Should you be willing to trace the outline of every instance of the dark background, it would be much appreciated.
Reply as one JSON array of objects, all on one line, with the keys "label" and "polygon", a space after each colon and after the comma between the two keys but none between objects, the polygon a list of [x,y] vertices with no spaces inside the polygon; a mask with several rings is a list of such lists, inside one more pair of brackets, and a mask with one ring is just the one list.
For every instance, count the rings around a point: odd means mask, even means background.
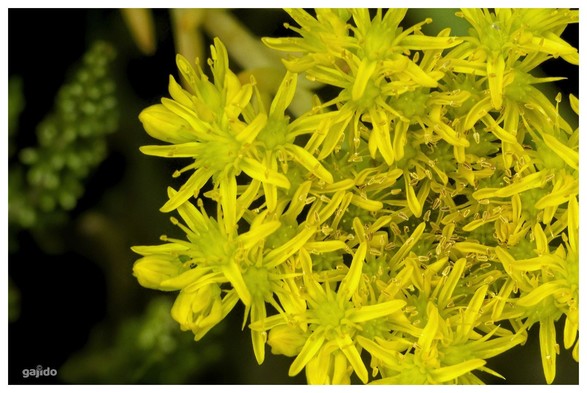
[{"label": "dark background", "polygon": [[[96,38],[115,44],[118,54],[115,64],[115,74],[122,113],[119,130],[109,137],[109,156],[87,180],[86,191],[65,225],[43,232],[11,230],[8,274],[18,297],[18,318],[9,324],[8,369],[9,384],[118,383],[164,383],[163,376],[180,361],[200,352],[212,353],[207,361],[195,363],[194,372],[179,373],[171,383],[226,384],[305,384],[303,373],[294,379],[286,376],[291,359],[272,356],[269,349],[265,363],[260,367],[255,362],[248,333],[240,330],[243,312],[234,310],[220,326],[198,343],[193,342],[191,332],[171,333],[180,347],[159,357],[142,376],[131,378],[133,365],[140,364],[140,360],[132,359],[119,363],[130,369],[121,370],[108,381],[98,373],[110,359],[103,347],[114,347],[124,341],[123,326],[140,319],[155,296],[171,302],[173,296],[141,288],[131,275],[132,265],[137,258],[129,247],[140,244],[157,244],[159,236],[176,230],[158,209],[166,200],[165,189],[178,162],[143,156],[138,147],[152,142],[139,123],[138,112],[167,94],[168,73],[176,74],[175,53],[168,10],[154,9],[158,49],[153,56],[143,56],[132,42],[118,10],[102,9],[9,9],[8,43],[9,77],[17,75],[23,79],[26,105],[20,119],[16,140],[19,148],[36,144],[35,127],[52,108],[57,90],[67,80],[68,72]],[[531,332],[529,342],[489,361],[489,367],[501,373],[509,384],[544,384],[536,326]],[[260,35],[284,34],[282,24],[288,17],[280,11],[247,9],[232,11]],[[578,95],[578,68],[559,61],[549,63],[544,72],[569,77],[558,86],[563,92]],[[575,385],[578,381],[578,367],[567,350],[561,349],[555,383]],[[58,370],[57,377],[23,378],[22,371],[40,365]],[[578,25],[567,28],[564,38],[578,46]],[[503,381],[483,377],[489,384]],[[113,356],[122,356],[112,349]],[[556,331],[563,332],[561,323]],[[66,364],[69,371],[61,371]]]}]

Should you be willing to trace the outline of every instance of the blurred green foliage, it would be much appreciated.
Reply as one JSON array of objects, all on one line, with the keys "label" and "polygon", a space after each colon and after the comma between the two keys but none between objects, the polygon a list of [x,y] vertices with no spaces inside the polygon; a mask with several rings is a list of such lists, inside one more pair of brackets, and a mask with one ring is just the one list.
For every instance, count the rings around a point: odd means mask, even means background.
[{"label": "blurred green foliage", "polygon": [[[36,133],[38,145],[24,148],[18,152],[19,162],[10,167],[9,184],[9,223],[24,228],[43,227],[65,220],[64,212],[72,210],[84,191],[84,179],[107,155],[107,142],[103,137],[115,131],[118,125],[119,110],[115,92],[115,84],[108,72],[115,57],[115,48],[106,42],[96,42],[86,53],[71,80],[61,87],[56,96],[55,107],[38,126]],[[10,130],[16,130],[18,115],[24,106],[20,79],[13,79],[9,102]]]},{"label": "blurred green foliage", "polygon": [[[212,340],[195,344],[193,340],[193,335],[179,330],[168,312],[172,304],[169,298],[162,296],[153,298],[142,315],[128,318],[117,330],[115,337],[109,338],[104,326],[96,328],[87,346],[80,352],[72,356],[59,371],[62,379],[68,383],[81,384],[183,384],[195,381],[210,365],[219,360],[222,352],[220,340]],[[221,328],[216,334],[222,334]]]}]

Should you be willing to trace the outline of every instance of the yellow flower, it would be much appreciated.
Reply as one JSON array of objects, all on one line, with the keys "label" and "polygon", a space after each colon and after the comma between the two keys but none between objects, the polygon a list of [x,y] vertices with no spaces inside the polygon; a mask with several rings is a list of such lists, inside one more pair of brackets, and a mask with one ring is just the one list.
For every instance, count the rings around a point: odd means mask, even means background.
[{"label": "yellow flower", "polygon": [[156,246],[136,246],[131,249],[135,252],[144,256],[133,265],[133,273],[137,278],[140,284],[148,288],[170,291],[181,290],[171,310],[172,317],[179,323],[182,330],[191,330],[194,334],[196,340],[200,340],[210,329],[221,321],[231,310],[239,300],[237,293],[233,288],[222,298],[219,284],[225,282],[226,278],[221,274],[216,274],[205,268],[196,266],[189,255],[191,246],[177,242],[173,242]]},{"label": "yellow flower", "polygon": [[[301,264],[305,269],[304,280],[308,309],[298,318],[309,324],[310,333],[305,343],[290,367],[289,375],[294,376],[307,367],[306,375],[310,384],[322,384],[348,380],[353,370],[365,384],[368,380],[368,372],[362,360],[355,339],[360,333],[359,325],[368,321],[389,316],[402,308],[405,302],[401,300],[392,300],[377,304],[354,307],[351,300],[359,284],[367,248],[366,244],[361,244],[355,253],[349,271],[335,293],[328,284],[320,285],[311,275],[311,260]],[[251,324],[251,329],[269,329],[289,323],[285,315],[279,314],[265,319],[264,323]],[[306,260],[310,254],[306,254]]]},{"label": "yellow flower", "polygon": [[[490,93],[492,107],[499,110],[502,106],[506,74],[510,72],[519,59],[525,57],[528,63],[535,67],[550,57],[561,57],[574,64],[578,64],[578,51],[559,37],[568,23],[578,23],[578,11],[547,9],[521,9],[497,8],[492,12],[486,9],[463,9],[457,14],[465,19],[474,27],[473,36],[464,39],[468,42],[458,49],[458,57],[451,64],[460,72],[473,72],[479,75],[485,75]],[[468,50],[470,64],[460,60]]]},{"label": "yellow flower", "polygon": [[[288,71],[282,81],[268,111],[264,106],[258,90],[254,85],[257,99],[255,110],[245,111],[246,117],[255,118],[261,116],[267,119],[255,139],[255,144],[259,145],[258,154],[259,160],[263,166],[276,172],[283,173],[284,178],[289,179],[294,176],[287,176],[290,168],[288,162],[293,160],[295,164],[302,167],[309,174],[328,184],[333,183],[333,176],[307,149],[296,144],[296,138],[316,132],[331,116],[331,114],[315,114],[311,112],[298,118],[291,122],[286,112],[294,97],[296,90],[298,75]],[[277,185],[270,182],[263,182],[263,188],[265,195],[265,200],[270,211],[274,211],[277,206]],[[296,189],[292,186],[292,192]]]},{"label": "yellow flower", "polygon": [[198,282],[198,284],[188,286],[181,290],[172,307],[170,312],[173,319],[179,323],[182,330],[191,330],[195,336],[195,340],[198,341],[204,337],[207,332],[223,320],[238,302],[238,296],[234,290],[230,291],[222,298],[220,286],[216,283],[205,284],[204,282]]},{"label": "yellow flower", "polygon": [[[245,233],[238,235],[236,231],[227,232],[222,222],[222,215],[217,216],[218,221],[207,216],[206,212],[197,210],[190,202],[184,202],[177,210],[187,226],[172,217],[172,222],[180,227],[187,236],[187,240],[161,238],[169,243],[157,246],[136,246],[131,249],[144,256],[135,263],[134,272],[140,283],[148,287],[166,290],[181,290],[173,314],[184,328],[191,329],[200,337],[223,318],[239,299],[247,306],[251,305],[253,298],[245,280],[243,259],[247,250],[277,230],[281,224],[276,221],[260,222],[254,225]],[[219,284],[231,283],[232,288],[221,300]],[[170,198],[176,192],[170,188]]]},{"label": "yellow flower", "polygon": [[545,124],[556,124],[564,131],[570,133],[571,129],[567,122],[558,115],[557,111],[541,91],[532,85],[540,83],[551,82],[563,79],[559,77],[536,78],[530,72],[550,58],[560,56],[573,64],[578,64],[578,51],[559,37],[568,24],[579,22],[577,11],[561,9],[496,9],[492,11],[485,9],[463,9],[458,15],[467,20],[473,27],[471,36],[463,37],[464,43],[445,55],[443,67],[453,72],[482,76],[483,88],[488,90],[489,94],[480,96],[464,117],[459,127],[465,133],[472,129],[477,134],[476,127],[482,127],[490,131],[501,140],[504,164],[509,169],[512,165],[513,157],[525,154],[522,146],[527,127],[533,128],[541,134]]},{"label": "yellow flower", "polygon": [[563,240],[566,247],[560,245],[552,254],[550,250],[549,241],[540,223],[535,224],[532,231],[535,242],[534,258],[516,259],[506,250],[500,247],[496,247],[496,253],[505,270],[515,281],[520,291],[520,295],[515,304],[523,313],[516,318],[526,321],[519,325],[520,330],[529,328],[536,323],[540,323],[540,343],[543,368],[547,383],[553,383],[556,373],[556,356],[559,352],[559,346],[556,340],[555,322],[565,313],[566,317],[564,332],[564,344],[566,349],[571,348],[575,342],[578,330],[578,290],[579,286],[578,275],[578,203],[574,197],[569,201],[568,218],[568,235],[563,233]]},{"label": "yellow flower", "polygon": [[[487,359],[502,353],[524,341],[525,337],[510,335],[491,339],[497,329],[481,337],[473,330],[483,325],[480,312],[489,286],[485,285],[477,289],[463,311],[451,315],[446,312],[452,312],[457,308],[437,308],[430,299],[425,303],[422,317],[427,320],[425,325],[417,334],[417,339],[407,351],[395,344],[393,339],[386,341],[378,339],[372,340],[359,336],[358,341],[381,365],[382,378],[373,382],[376,384],[431,384],[456,383],[465,384],[482,382],[472,372],[476,370],[497,374],[484,366]],[[443,286],[441,292],[445,292],[447,297],[452,297],[453,287],[446,292]]]},{"label": "yellow flower", "polygon": [[195,170],[186,182],[160,210],[170,212],[192,197],[197,197],[202,187],[212,178],[221,196],[221,203],[226,214],[225,221],[230,231],[237,224],[234,208],[237,196],[237,186],[235,177],[242,171],[254,179],[283,188],[289,188],[290,183],[287,177],[264,165],[255,158],[251,145],[268,120],[265,114],[259,114],[247,123],[243,122],[240,116],[252,97],[253,89],[251,85],[241,85],[236,75],[228,69],[228,57],[225,47],[219,39],[215,39],[210,63],[214,77],[214,83],[210,82],[198,65],[196,71],[184,57],[177,55],[177,66],[194,94],[185,90],[170,76],[169,89],[172,99],[163,98],[162,103],[145,109],[139,117],[148,133],[154,137],[173,144],[166,146],[145,146],[140,149],[145,154],[163,157],[183,157],[195,159],[193,163],[174,173],[175,178],[187,170]]},{"label": "yellow flower", "polygon": [[[356,156],[364,128],[369,131],[368,139],[371,157],[378,151],[389,166],[395,159],[389,126],[390,121],[395,117],[402,117],[387,102],[387,98],[397,96],[420,87],[438,87],[437,81],[443,76],[442,72],[430,69],[425,71],[411,58],[405,54],[411,50],[438,51],[458,45],[460,41],[443,33],[437,37],[424,36],[420,32],[421,26],[432,21],[427,20],[402,31],[398,27],[407,10],[391,9],[384,14],[378,9],[374,18],[370,18],[367,9],[319,10],[315,19],[304,10],[288,10],[289,14],[302,28],[294,28],[303,38],[265,38],[264,42],[275,49],[301,53],[301,57],[295,58],[285,62],[287,68],[296,72],[305,71],[310,80],[341,88],[338,97],[320,105],[325,108],[336,104],[336,119],[322,133],[322,150],[317,158],[322,159],[330,155],[348,126],[352,128],[345,138],[351,150]],[[354,20],[355,27],[345,23],[350,16]],[[323,34],[326,26],[333,26],[328,34]],[[437,122],[441,130],[449,128],[441,122]],[[363,123],[371,123],[370,130],[366,129]]]}]

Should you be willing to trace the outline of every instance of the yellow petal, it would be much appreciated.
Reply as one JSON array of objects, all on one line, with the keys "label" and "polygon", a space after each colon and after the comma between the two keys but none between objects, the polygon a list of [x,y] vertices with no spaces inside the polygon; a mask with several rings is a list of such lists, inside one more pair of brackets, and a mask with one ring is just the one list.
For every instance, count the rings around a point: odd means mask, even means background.
[{"label": "yellow petal", "polygon": [[[305,371],[306,383],[309,385],[329,385],[333,383],[331,378],[333,363],[332,361],[335,357],[340,359],[344,362],[345,368],[348,368],[348,362],[343,353],[339,351],[333,352],[336,348],[328,342],[325,346],[329,349],[324,348],[312,359],[306,364]],[[348,370],[347,374],[352,371]]]},{"label": "yellow petal", "polygon": [[536,248],[539,254],[540,255],[549,253],[548,241],[540,223],[536,223],[533,228],[532,232],[534,236],[536,243]]},{"label": "yellow petal", "polygon": [[192,91],[197,91],[198,87],[197,85],[200,80],[200,77],[193,68],[189,61],[179,54],[176,54],[176,63],[179,70],[184,79],[188,84]]},{"label": "yellow petal", "polygon": [[393,144],[394,150],[395,159],[399,161],[403,158],[404,154],[404,146],[406,145],[407,137],[407,133],[409,126],[409,122],[400,121],[396,121]]},{"label": "yellow petal", "polygon": [[316,354],[321,348],[325,340],[324,335],[319,332],[313,332],[307,340],[300,352],[289,368],[288,375],[292,377],[298,374],[303,370],[306,365]]},{"label": "yellow petal", "polygon": [[553,191],[538,200],[534,206],[537,209],[546,209],[552,207],[556,208],[560,205],[566,203],[574,195],[578,194],[578,185],[577,180],[569,176],[564,175],[555,179],[555,183],[553,186]]},{"label": "yellow petal", "polygon": [[202,339],[204,335],[220,322],[223,318],[222,311],[222,303],[217,300],[212,302],[211,306],[208,312],[200,314],[193,325],[192,324],[191,329],[195,336],[195,340],[198,341]]},{"label": "yellow petal", "polygon": [[403,47],[408,48],[416,50],[424,50],[441,49],[450,48],[455,46],[463,42],[462,40],[454,37],[440,37],[420,35],[416,35],[412,34],[405,37],[401,39],[400,46]]},{"label": "yellow petal", "polygon": [[499,54],[488,58],[487,63],[487,74],[492,104],[494,109],[498,110],[501,108],[503,100],[503,91],[504,85],[503,83],[505,67],[505,61],[503,55]]},{"label": "yellow petal", "polygon": [[556,373],[556,357],[557,353],[556,332],[554,322],[550,317],[548,320],[540,322],[539,339],[543,370],[547,383],[551,384],[554,380]]},{"label": "yellow petal", "polygon": [[466,117],[463,127],[464,130],[468,130],[472,128],[482,117],[486,116],[488,112],[492,109],[492,100],[491,96],[486,96],[477,102],[469,111]]},{"label": "yellow petal", "polygon": [[[334,123],[329,125],[327,128],[328,131],[322,130],[319,131],[326,134],[323,137],[321,150],[318,156],[318,159],[321,160],[327,157],[332,153],[339,143],[344,134],[346,128],[352,118],[352,111],[336,111],[345,117],[341,119],[337,119],[338,121]],[[313,136],[313,137],[321,134],[317,131]]]},{"label": "yellow petal", "polygon": [[564,345],[565,349],[569,350],[574,343],[577,337],[578,329],[578,322],[574,322],[569,316],[566,317],[564,328]]},{"label": "yellow petal", "polygon": [[339,347],[346,357],[359,378],[364,384],[368,383],[368,372],[355,345],[350,337],[346,334],[341,338],[337,336],[336,340]]},{"label": "yellow petal", "polygon": [[[332,356],[334,357],[334,361],[331,384],[336,385],[351,385],[350,377],[351,371],[348,366],[347,357],[342,353],[338,352],[334,352]],[[325,368],[325,370],[329,370],[331,368]]]},{"label": "yellow petal", "polygon": [[557,258],[549,254],[533,258],[516,260],[515,264],[511,267],[515,270],[524,272],[540,270],[550,265],[552,267],[556,269],[558,264]]},{"label": "yellow petal", "polygon": [[374,61],[366,59],[363,59],[358,69],[352,89],[351,97],[353,101],[357,101],[361,99],[363,95],[368,83],[371,79],[371,77],[376,69],[377,63]]},{"label": "yellow petal", "polygon": [[346,276],[341,282],[338,292],[343,298],[348,300],[353,296],[356,291],[361,279],[364,262],[367,251],[367,243],[361,243],[359,247],[356,251],[353,257],[350,268]]},{"label": "yellow petal", "polygon": [[180,84],[176,82],[175,78],[170,74],[168,88],[170,94],[174,101],[180,104],[187,109],[192,105],[192,101],[190,93],[183,89]]},{"label": "yellow petal", "polygon": [[463,242],[454,243],[453,248],[460,251],[464,253],[470,253],[487,254],[489,250],[490,252],[490,247],[487,246],[483,244],[471,242],[465,242],[467,241]]},{"label": "yellow petal", "polygon": [[402,309],[406,304],[406,302],[402,300],[393,300],[389,301],[376,304],[364,306],[356,309],[352,309],[347,316],[349,320],[353,322],[358,323],[364,322],[388,316]]},{"label": "yellow petal", "polygon": [[344,190],[338,190],[330,199],[326,206],[325,205],[319,213],[320,219],[323,221],[328,220],[336,211],[339,207],[346,193]]},{"label": "yellow petal", "polygon": [[333,183],[334,181],[332,174],[311,154],[306,150],[299,146],[291,144],[287,144],[286,148],[292,155],[295,160],[310,172],[312,173],[322,180],[329,184]]},{"label": "yellow petal", "polygon": [[352,194],[352,196],[351,203],[356,206],[361,207],[359,208],[369,211],[373,211],[371,212],[377,211],[383,208],[383,204],[381,201],[375,200],[370,200],[358,195],[354,194]]},{"label": "yellow petal", "polygon": [[176,277],[184,270],[183,265],[179,260],[179,258],[169,255],[151,255],[138,259],[133,266],[133,274],[137,279],[140,285],[146,288],[165,290],[176,290],[181,288],[173,288],[165,289],[161,288],[161,283],[168,279]]},{"label": "yellow petal", "polygon": [[502,319],[502,314],[507,301],[508,301],[509,297],[513,290],[515,284],[513,279],[509,278],[505,282],[501,287],[497,297],[498,300],[494,304],[491,316],[491,319],[495,321]]},{"label": "yellow petal", "polygon": [[[185,289],[185,292],[191,292],[201,287],[205,283],[200,279],[207,273],[206,269],[199,268],[195,268],[186,271],[174,277],[171,277],[161,282],[159,290],[171,291]],[[206,280],[206,283],[210,284],[210,280]]]},{"label": "yellow petal", "polygon": [[578,240],[579,220],[579,209],[577,200],[575,196],[570,198],[568,206],[568,233],[570,246],[577,252],[579,248]]},{"label": "yellow petal", "polygon": [[131,247],[132,251],[143,256],[151,255],[156,254],[169,254],[180,255],[184,252],[189,249],[189,248],[182,244],[174,243],[166,243],[161,245],[149,246],[135,246]]},{"label": "yellow petal", "polygon": [[191,329],[194,321],[193,320],[192,304],[197,298],[197,292],[187,293],[182,291],[178,296],[175,301],[171,309],[170,313],[172,317],[175,321],[179,323],[182,330],[186,330]]},{"label": "yellow petal", "polygon": [[392,266],[402,260],[412,248],[413,248],[420,238],[426,226],[426,222],[421,222],[416,228],[412,234],[400,248],[393,256],[390,260],[389,265]]},{"label": "yellow petal", "polygon": [[280,38],[266,37],[262,37],[262,42],[270,48],[277,50],[288,52],[298,52],[302,51],[306,47],[304,38],[300,37],[288,37]]},{"label": "yellow petal", "polygon": [[442,367],[435,369],[429,371],[433,377],[435,381],[442,383],[451,381],[470,372],[480,368],[486,364],[485,360],[479,359],[472,359],[457,364],[455,365]]},{"label": "yellow petal", "polygon": [[462,316],[462,320],[457,327],[457,331],[456,335],[461,339],[464,340],[469,338],[469,336],[478,323],[479,315],[479,311],[483,303],[488,289],[488,285],[483,285],[476,290],[465,311]]},{"label": "yellow petal", "polygon": [[535,306],[548,297],[554,295],[562,289],[564,289],[566,284],[564,280],[556,280],[541,284],[529,293],[522,297],[518,299],[517,304],[522,307],[531,307]]},{"label": "yellow petal", "polygon": [[267,182],[275,185],[279,187],[287,189],[290,187],[290,183],[286,176],[268,168],[256,160],[248,157],[244,157],[240,162],[239,166],[246,174],[253,178],[262,182]]},{"label": "yellow petal", "polygon": [[369,142],[371,142],[371,138],[375,137],[376,145],[377,148],[383,157],[386,163],[391,166],[393,164],[395,157],[394,150],[391,144],[389,124],[390,123],[388,119],[385,111],[370,110],[371,120],[373,125],[373,129],[370,136]]},{"label": "yellow petal", "polygon": [[578,115],[579,113],[579,100],[575,95],[571,94],[569,96],[570,105],[573,111]]},{"label": "yellow petal", "polygon": [[229,87],[228,91],[226,93],[226,103],[224,109],[227,118],[231,121],[238,118],[241,113],[245,110],[250,101],[253,94],[253,87],[250,83],[241,86],[237,76],[231,72],[226,76],[228,76],[227,80]]},{"label": "yellow petal", "polygon": [[181,143],[194,141],[194,132],[191,131],[193,128],[188,121],[172,112],[168,108],[161,104],[157,104],[148,107],[139,114],[139,119],[147,133],[154,138],[170,143]]},{"label": "yellow petal", "polygon": [[269,331],[268,341],[267,342],[271,348],[271,352],[276,355],[284,355],[290,357],[298,355],[306,342],[306,336],[300,329],[286,325],[279,325],[281,326],[276,326]]},{"label": "yellow petal", "polygon": [[455,263],[452,268],[452,269],[441,290],[438,297],[438,307],[442,310],[446,308],[449,303],[454,291],[462,276],[466,263],[466,258],[459,258]]},{"label": "yellow petal", "polygon": [[533,36],[531,43],[532,44],[522,45],[523,49],[528,49],[532,51],[538,50],[545,53],[551,54],[555,57],[561,56],[570,63],[575,65],[579,65],[579,57],[576,49],[574,48],[558,36],[551,32],[545,31],[542,36]]},{"label": "yellow petal", "polygon": [[404,176],[406,196],[408,206],[415,217],[420,217],[422,213],[422,206],[420,203],[412,186],[409,182],[409,176],[407,172],[404,172]]},{"label": "yellow petal", "polygon": [[231,262],[221,266],[221,271],[230,282],[233,286],[242,302],[248,307],[251,303],[252,299],[249,291],[244,280],[239,266],[235,262],[231,261]]},{"label": "yellow petal", "polygon": [[130,30],[133,39],[141,52],[146,55],[153,55],[156,49],[155,26],[153,15],[153,11],[149,9],[135,8],[131,8],[129,9],[122,9],[121,12],[125,22]]},{"label": "yellow petal", "polygon": [[267,269],[273,268],[282,263],[303,247],[309,239],[313,236],[316,231],[316,229],[310,226],[304,226],[302,230],[294,237],[281,246],[270,251],[265,257],[265,265]]},{"label": "yellow petal", "polygon": [[[251,330],[251,334],[252,344],[256,360],[260,366],[264,361],[265,355],[266,333],[253,330]],[[251,321],[256,321],[263,320],[266,316],[266,310],[263,298],[255,301],[251,308]]]},{"label": "yellow petal", "polygon": [[495,215],[495,216],[484,219],[483,218],[479,219],[473,220],[467,224],[462,227],[463,230],[468,232],[472,231],[485,224],[488,223],[495,221],[499,219],[499,215]]},{"label": "yellow petal", "polygon": [[252,203],[257,197],[261,183],[261,182],[253,178],[243,193],[238,197],[237,202],[237,215],[238,213],[237,219],[240,219],[248,208],[249,208]]},{"label": "yellow petal", "polygon": [[214,74],[214,81],[219,84],[221,89],[225,89],[225,76],[228,71],[229,73],[229,65],[228,54],[226,48],[222,42],[218,37],[215,37],[213,41],[213,45],[210,46],[211,57],[214,63],[212,70]]},{"label": "yellow petal", "polygon": [[436,133],[449,143],[453,145],[467,147],[470,145],[468,140],[463,137],[459,138],[456,132],[451,127],[444,123],[440,122],[435,124],[433,128]]},{"label": "yellow petal", "polygon": [[492,116],[486,116],[482,119],[489,123],[488,127],[493,133],[497,137],[504,142],[516,145],[517,144],[517,140],[515,135],[510,133],[506,131],[500,126],[497,123]]},{"label": "yellow petal", "polygon": [[410,60],[407,62],[407,66],[404,73],[411,77],[419,85],[425,87],[429,87],[434,88],[438,86],[437,78],[438,79],[442,78],[443,73],[427,72],[423,70],[416,64]]},{"label": "yellow petal", "polygon": [[271,221],[259,225],[255,225],[250,228],[249,231],[242,234],[238,236],[238,241],[239,245],[246,249],[250,249],[257,243],[261,241],[276,231],[282,224],[278,221]]},{"label": "yellow petal", "polygon": [[198,142],[188,142],[184,143],[171,145],[155,145],[141,146],[139,149],[143,154],[167,158],[172,157],[186,158],[190,158],[197,157],[202,150],[203,145]]},{"label": "yellow petal", "polygon": [[418,339],[418,344],[423,352],[424,353],[428,353],[431,351],[433,342],[437,338],[437,334],[439,329],[439,315],[438,310],[432,302],[428,302],[426,310],[427,312],[427,320],[426,325],[422,331],[421,335]]},{"label": "yellow petal", "polygon": [[219,185],[220,197],[220,203],[222,208],[224,225],[227,233],[231,233],[236,232],[237,226],[236,212],[237,188],[236,177],[228,175],[222,178]]},{"label": "yellow petal", "polygon": [[295,221],[297,217],[302,211],[306,205],[306,200],[311,187],[312,183],[311,181],[305,181],[296,189],[291,199],[289,206],[287,210],[283,215],[286,220]]},{"label": "yellow petal", "polygon": [[[458,163],[463,163],[466,161],[465,148],[464,146],[460,145],[454,145],[453,150],[454,155],[457,162]],[[442,171],[440,176],[443,182],[443,184],[447,184],[448,180],[448,178]],[[432,168],[437,170],[436,171],[437,173],[441,171],[436,168],[436,167]]]},{"label": "yellow petal", "polygon": [[296,91],[297,81],[297,74],[287,71],[281,83],[273,101],[270,108],[269,116],[276,114],[282,115],[290,104],[294,96]]},{"label": "yellow petal", "polygon": [[253,143],[258,134],[260,133],[267,124],[267,116],[263,113],[259,113],[254,119],[235,136],[235,138],[238,142],[245,143]]},{"label": "yellow petal", "polygon": [[549,134],[543,133],[542,136],[547,146],[552,150],[571,167],[576,170],[578,170],[579,162],[579,156],[577,151],[569,147],[562,143],[555,137]]},{"label": "yellow petal", "polygon": [[332,252],[345,249],[348,247],[345,242],[338,240],[327,240],[325,241],[307,242],[304,247],[306,249],[310,252],[317,253],[323,253]]},{"label": "yellow petal", "polygon": [[360,243],[366,243],[366,238],[365,229],[359,217],[354,217],[356,218],[353,218],[352,226],[356,236]]},{"label": "yellow petal", "polygon": [[180,187],[179,191],[172,196],[159,210],[163,212],[170,212],[176,209],[190,198],[197,196],[202,188],[212,176],[213,170],[197,169],[190,177],[186,183]]},{"label": "yellow petal", "polygon": [[524,177],[520,180],[503,188],[499,189],[495,192],[495,196],[502,197],[509,197],[517,193],[521,193],[528,190],[535,188],[542,187],[544,182],[545,173],[541,172],[537,172],[531,174]]}]

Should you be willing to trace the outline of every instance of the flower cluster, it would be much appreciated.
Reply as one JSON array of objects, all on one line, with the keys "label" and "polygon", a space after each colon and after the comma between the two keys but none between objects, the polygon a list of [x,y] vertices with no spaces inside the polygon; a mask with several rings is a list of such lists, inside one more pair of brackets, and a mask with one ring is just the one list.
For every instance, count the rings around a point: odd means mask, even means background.
[{"label": "flower cluster", "polygon": [[115,83],[110,72],[111,66],[116,54],[113,46],[106,42],[96,41],[84,55],[71,78],[60,89],[57,95],[54,110],[39,124],[36,133],[39,144],[19,150],[20,162],[10,168],[9,222],[26,229],[53,224],[60,221],[64,212],[74,209],[84,190],[84,179],[106,158],[107,144],[105,137],[115,131],[118,126],[118,112]]},{"label": "flower cluster", "polygon": [[[578,51],[559,37],[569,23],[578,23],[578,11],[546,9],[464,9],[457,14],[471,24],[470,36],[452,36],[449,27],[432,37],[420,31],[429,20],[404,28],[406,10],[320,9],[313,11],[286,9],[297,26],[285,25],[298,36],[262,39],[268,47],[284,52],[285,75],[271,103],[264,100],[253,77],[244,84],[229,68],[227,50],[218,38],[211,49],[211,81],[196,62],[195,69],[180,55],[176,62],[187,85],[185,90],[171,77],[169,87],[171,98],[144,110],[139,116],[148,134],[169,144],[140,148],[145,154],[194,159],[174,176],[194,170],[179,190],[169,189],[169,199],[161,211],[178,213],[182,221],[172,218],[188,239],[163,238],[164,245],[132,247],[140,255],[133,272],[143,287],[180,292],[170,313],[184,330],[191,330],[198,341],[240,302],[245,306],[243,328],[248,327],[257,361],[263,363],[267,344],[273,353],[291,357],[290,377],[304,371],[310,384],[385,383],[483,383],[477,372],[500,375],[486,366],[486,360],[526,342],[529,328],[538,322],[545,381],[553,383],[558,349],[554,322],[565,316],[564,345],[578,359],[578,132],[559,113],[560,93],[552,99],[535,85],[560,79],[536,77],[533,73],[546,60],[557,57],[578,65]],[[335,90],[334,98],[314,97],[312,110],[292,120],[288,111],[300,77]],[[570,103],[578,116],[578,100],[571,95]],[[215,216],[210,217],[205,207],[216,205]],[[212,190],[200,192],[211,178]]]}]

